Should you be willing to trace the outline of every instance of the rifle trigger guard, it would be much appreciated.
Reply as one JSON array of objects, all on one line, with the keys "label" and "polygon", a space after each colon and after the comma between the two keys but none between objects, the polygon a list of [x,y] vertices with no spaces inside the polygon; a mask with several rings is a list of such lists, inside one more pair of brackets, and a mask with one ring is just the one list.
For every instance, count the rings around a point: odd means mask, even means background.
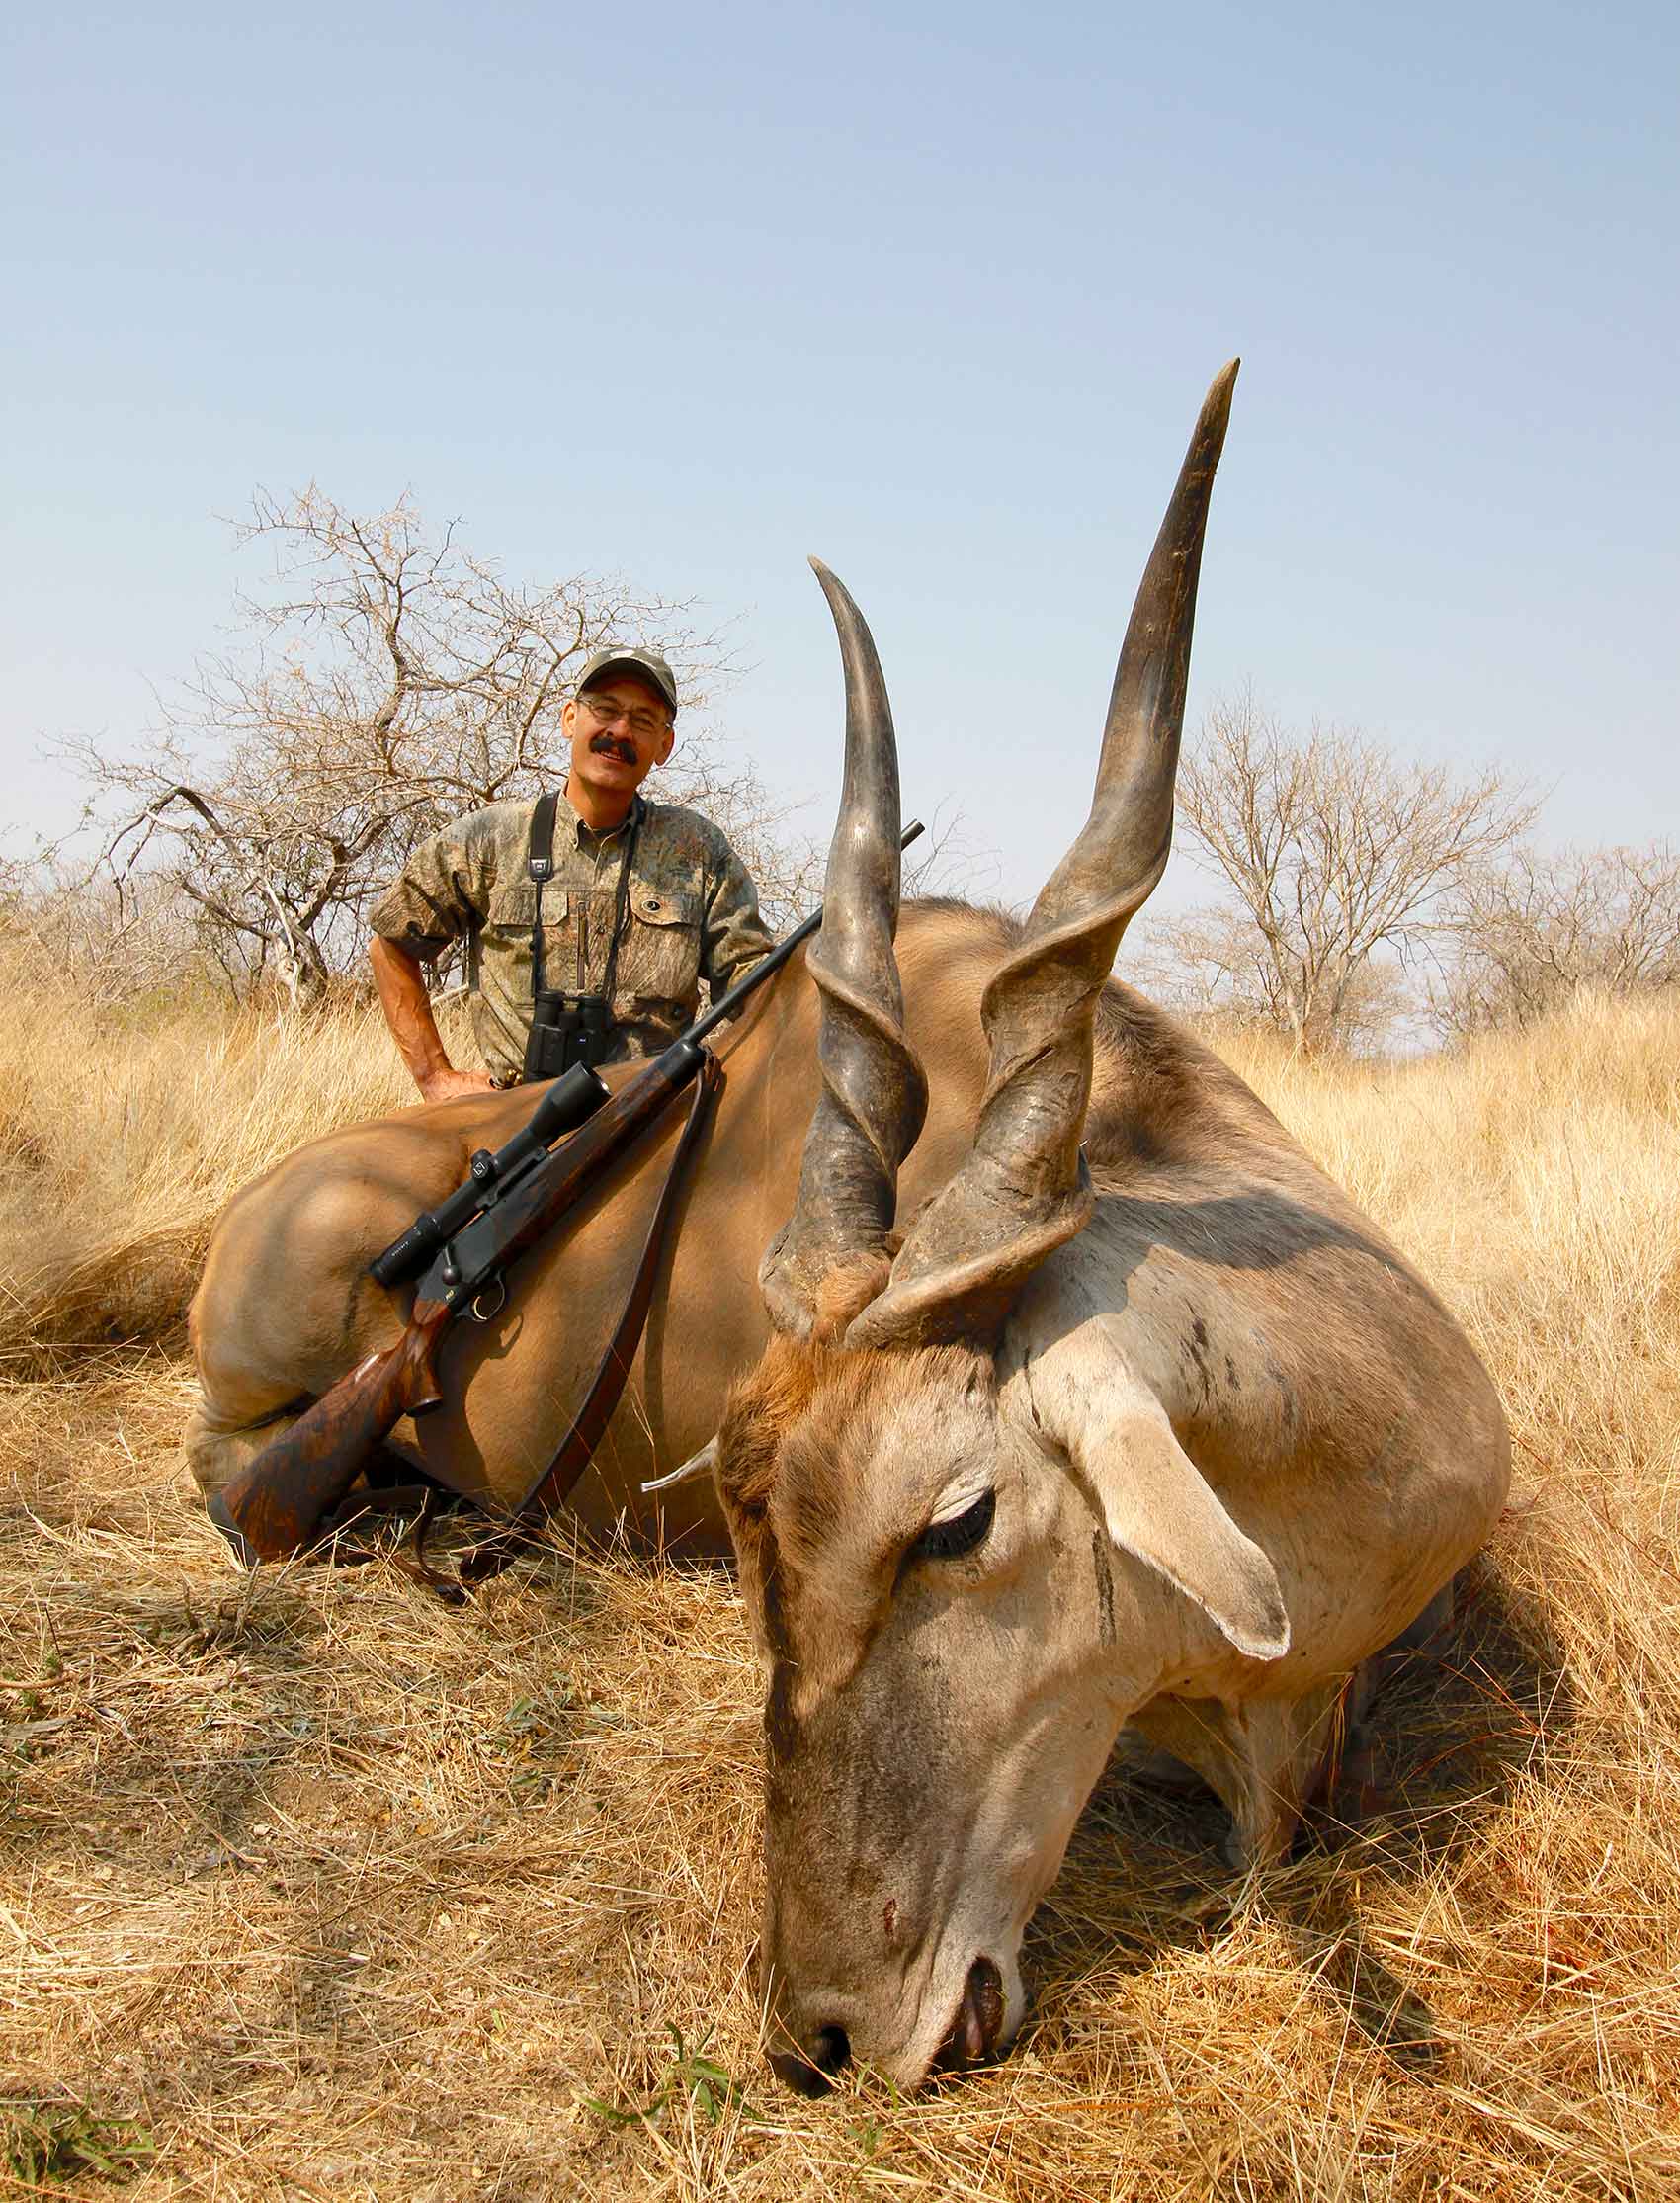
[{"label": "rifle trigger guard", "polygon": [[505,1278],[496,1277],[479,1290],[468,1305],[467,1313],[473,1320],[481,1324],[490,1323],[506,1305],[508,1294]]}]

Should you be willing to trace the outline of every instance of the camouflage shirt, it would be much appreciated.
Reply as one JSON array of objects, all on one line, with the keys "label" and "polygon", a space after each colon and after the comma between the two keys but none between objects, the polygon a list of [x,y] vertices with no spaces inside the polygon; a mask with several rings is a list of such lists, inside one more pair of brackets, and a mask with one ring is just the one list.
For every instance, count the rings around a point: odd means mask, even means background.
[{"label": "camouflage shirt", "polygon": [[[715,998],[773,946],[760,918],[753,882],[719,830],[694,810],[642,801],[628,883],[628,907],[618,954],[609,1061],[658,1054],[695,1019],[703,978]],[[533,940],[538,892],[527,866],[534,801],[504,803],[473,812],[420,845],[372,914],[374,930],[413,956],[431,959],[457,941],[464,942],[475,1031],[487,1069],[505,1084],[520,1077],[533,1011]],[[544,984],[552,989],[597,993],[604,990],[629,821],[610,834],[589,829],[562,794],[556,812],[552,872],[542,890]]]}]

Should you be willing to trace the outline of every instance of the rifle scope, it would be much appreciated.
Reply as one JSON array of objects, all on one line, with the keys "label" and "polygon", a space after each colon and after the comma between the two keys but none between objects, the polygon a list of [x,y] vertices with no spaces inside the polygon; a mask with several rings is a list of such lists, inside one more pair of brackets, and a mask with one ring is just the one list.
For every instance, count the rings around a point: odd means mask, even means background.
[{"label": "rifle scope", "polygon": [[592,1068],[578,1063],[557,1080],[538,1104],[527,1124],[497,1151],[479,1150],[469,1158],[469,1178],[435,1211],[424,1213],[369,1265],[371,1273],[383,1287],[393,1287],[418,1272],[438,1249],[486,1206],[487,1202],[544,1156],[556,1139],[577,1129],[609,1100],[609,1089]]}]

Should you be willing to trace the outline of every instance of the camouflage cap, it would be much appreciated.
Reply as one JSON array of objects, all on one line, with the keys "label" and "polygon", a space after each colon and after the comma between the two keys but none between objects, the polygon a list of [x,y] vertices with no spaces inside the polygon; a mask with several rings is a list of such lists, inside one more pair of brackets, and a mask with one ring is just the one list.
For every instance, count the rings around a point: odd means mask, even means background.
[{"label": "camouflage cap", "polygon": [[583,668],[577,683],[579,693],[608,672],[620,668],[633,672],[656,688],[666,701],[673,716],[678,711],[678,698],[674,676],[667,661],[650,651],[634,645],[605,648],[592,654]]}]

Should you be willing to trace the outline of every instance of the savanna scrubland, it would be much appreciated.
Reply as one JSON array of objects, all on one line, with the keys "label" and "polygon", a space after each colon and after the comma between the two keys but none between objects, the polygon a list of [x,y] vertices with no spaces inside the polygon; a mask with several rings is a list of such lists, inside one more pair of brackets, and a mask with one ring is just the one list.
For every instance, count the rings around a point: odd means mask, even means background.
[{"label": "savanna scrubland", "polygon": [[0,2168],[13,2192],[421,2203],[560,2197],[1449,2198],[1673,2196],[1680,2179],[1680,1001],[1584,999],[1543,1024],[1396,1065],[1293,1058],[1273,1041],[1235,1036],[1225,1052],[1304,1144],[1408,1250],[1464,1320],[1501,1385],[1517,1445],[1513,1504],[1472,1576],[1448,1651],[1395,1685],[1376,1713],[1383,1808],[1351,1826],[1327,1818],[1293,1862],[1242,1886],[1220,1862],[1218,1809],[1148,1789],[1117,1762],[1093,1799],[1024,1955],[1036,2004],[1012,2057],[907,2103],[865,2076],[816,2105],[781,2093],[764,2068],[749,1962],[757,1912],[758,1711],[755,1663],[726,1574],[556,1542],[454,1611],[387,1568],[235,1571],[194,1503],[175,1446],[191,1394],[181,1315],[217,1206],[235,1187],[308,1135],[410,1098],[381,1027],[360,1010],[100,1005],[43,972],[10,967],[0,987]]}]

